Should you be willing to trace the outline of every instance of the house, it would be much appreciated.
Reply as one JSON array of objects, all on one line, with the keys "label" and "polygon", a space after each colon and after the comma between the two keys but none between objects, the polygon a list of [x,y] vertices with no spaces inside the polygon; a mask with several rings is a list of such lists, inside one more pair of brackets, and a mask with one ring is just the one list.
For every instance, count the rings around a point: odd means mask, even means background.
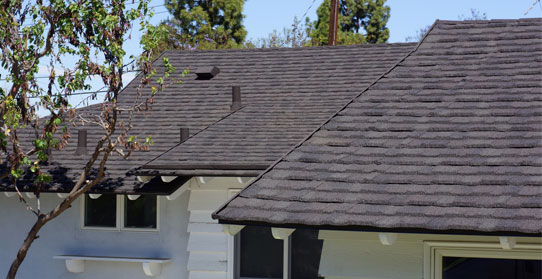
[{"label": "house", "polygon": [[531,19],[478,21],[437,21],[417,46],[334,114],[309,136],[284,155],[236,196],[213,214],[238,243],[237,272],[238,277],[275,278],[310,278],[306,274],[328,278],[445,279],[466,278],[542,278],[542,19]]},{"label": "house", "polygon": [[[186,67],[192,72],[183,79],[182,85],[171,84],[155,97],[152,111],[144,115],[137,115],[132,134],[142,137],[152,134],[154,145],[146,152],[136,152],[128,161],[113,155],[106,167],[106,178],[59,217],[44,227],[21,267],[18,278],[119,278],[192,278],[233,278],[236,241],[226,234],[216,220],[211,220],[211,213],[293,147],[411,50],[416,44],[384,44],[374,45],[280,49],[264,49],[169,52],[163,54],[180,73]],[[100,129],[91,125],[71,128],[75,139],[63,151],[53,151],[47,168],[54,182],[46,187],[40,197],[42,210],[52,209],[67,193],[100,134]],[[0,187],[0,223],[0,273],[6,273],[15,254],[35,218],[18,200],[10,183],[5,180]],[[131,103],[137,96],[137,78],[121,92],[119,103]],[[24,180],[19,185],[31,203],[36,202],[31,183]],[[80,109],[78,113],[90,116],[98,111],[99,104]],[[158,65],[158,75],[165,69]]]}]

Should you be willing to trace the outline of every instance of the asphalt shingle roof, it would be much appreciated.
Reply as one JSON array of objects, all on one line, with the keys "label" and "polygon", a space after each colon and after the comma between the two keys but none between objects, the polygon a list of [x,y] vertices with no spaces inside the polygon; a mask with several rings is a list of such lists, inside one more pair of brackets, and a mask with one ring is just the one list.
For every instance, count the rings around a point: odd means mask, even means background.
[{"label": "asphalt shingle roof", "polygon": [[542,231],[542,19],[481,21],[437,21],[421,43],[412,52],[342,109],[303,142],[293,149],[237,196],[212,215],[223,223],[255,223],[283,226],[300,226],[389,231],[411,231],[528,234],[540,235]]},{"label": "asphalt shingle roof", "polygon": [[[170,51],[163,54],[178,71],[169,80],[179,79],[180,72],[187,68],[192,72],[183,79],[183,84],[171,84],[154,98],[153,109],[145,114],[136,115],[131,134],[143,138],[151,134],[154,143],[148,152],[136,152],[127,160],[112,155],[106,166],[106,177],[103,183],[93,188],[90,192],[137,193],[169,194],[182,184],[188,175],[257,175],[359,92],[359,87],[367,84],[407,53],[415,45],[411,44],[384,44],[334,47],[218,50],[208,51]],[[55,183],[46,187],[45,191],[56,192],[70,191],[88,157],[75,155],[77,141],[76,130],[83,127],[72,128],[73,139],[63,151],[54,151],[49,169]],[[182,149],[176,148],[152,163],[172,165],[175,169],[187,161],[190,167],[199,163],[200,169],[175,171],[182,176],[177,182],[163,183],[158,176],[146,184],[137,181],[133,170],[174,147],[179,142],[181,126],[189,128],[191,135],[198,134],[196,148]],[[139,79],[135,78],[119,96],[120,105],[133,103],[138,93],[136,89]],[[244,108],[231,115],[231,86],[241,86]],[[196,79],[196,70],[214,66],[220,68],[220,74],[209,80]],[[102,132],[98,126],[87,125],[89,155]],[[79,109],[79,113],[90,115],[99,112],[99,104]],[[18,182],[22,190],[32,190],[32,179]],[[13,190],[10,181],[3,181],[0,190],[7,191]],[[29,133],[25,139],[29,144],[33,134]],[[159,77],[163,69],[162,65],[157,65]],[[195,138],[185,143],[191,148]],[[216,134],[208,136],[208,132],[219,130]],[[251,133],[256,130],[260,132],[255,137]],[[161,169],[159,173],[169,173]]]},{"label": "asphalt shingle roof", "polygon": [[[360,92],[361,88],[365,87],[410,51],[416,44],[383,44],[373,45],[280,49],[253,51],[229,51],[211,61],[221,69],[221,74],[211,81],[218,83],[241,86],[243,107],[160,156],[142,167],[140,173],[175,175],[248,176],[257,176],[288,150],[308,135],[342,106]],[[230,90],[221,93],[227,96]],[[214,90],[211,84],[207,90]]]}]

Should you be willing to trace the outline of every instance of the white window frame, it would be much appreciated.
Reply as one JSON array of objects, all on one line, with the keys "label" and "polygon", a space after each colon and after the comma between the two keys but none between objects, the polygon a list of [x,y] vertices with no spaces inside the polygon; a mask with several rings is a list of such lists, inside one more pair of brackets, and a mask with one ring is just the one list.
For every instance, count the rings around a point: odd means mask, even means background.
[{"label": "white window frame", "polygon": [[442,263],[443,257],[456,257],[479,258],[517,259],[536,260],[542,260],[542,244],[516,244],[514,248],[509,250],[504,250],[500,243],[478,242],[441,242],[429,241],[424,243],[424,279],[442,279]]},{"label": "white window frame", "polygon": [[116,195],[116,226],[114,227],[85,226],[85,206],[86,194],[84,194],[81,199],[81,212],[80,216],[81,224],[81,229],[84,230],[112,231],[121,232],[119,231],[138,232],[160,232],[160,196],[156,196],[157,201],[156,205],[157,209],[156,224],[156,228],[128,228],[124,227],[125,200],[126,195]]}]

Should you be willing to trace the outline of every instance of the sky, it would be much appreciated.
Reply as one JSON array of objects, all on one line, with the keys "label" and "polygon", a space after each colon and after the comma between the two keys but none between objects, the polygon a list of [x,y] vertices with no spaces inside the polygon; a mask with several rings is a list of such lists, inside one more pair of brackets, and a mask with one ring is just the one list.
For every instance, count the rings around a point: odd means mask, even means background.
[{"label": "sky", "polygon": [[[485,13],[488,19],[506,19],[532,17],[542,17],[542,6],[538,3],[527,15],[523,15],[531,6],[534,0],[389,0],[385,3],[391,8],[390,17],[387,26],[390,30],[389,42],[404,42],[406,37],[416,35],[416,31],[423,27],[430,25],[437,19],[448,20],[457,20],[460,15],[471,15],[471,9],[475,9],[481,13]],[[244,11],[246,15],[244,23],[248,32],[248,38],[252,39],[266,36],[275,29],[280,31],[292,23],[295,15],[299,18],[308,10],[307,14],[312,20],[316,20],[316,10],[323,0],[247,0]],[[309,8],[314,1],[314,4]]]},{"label": "sky", "polygon": [[[526,11],[532,6],[534,0],[389,0],[385,3],[391,8],[390,17],[387,26],[391,32],[388,42],[404,42],[407,37],[416,35],[417,30],[432,24],[436,19],[457,20],[461,16],[469,16],[472,8],[486,15],[488,19],[506,19],[530,17],[542,17],[542,4],[538,3],[525,15]],[[274,30],[280,31],[285,27],[289,27],[296,16],[301,20],[304,16],[316,20],[316,10],[323,0],[246,0],[244,8],[245,19],[244,24],[248,32],[247,39],[252,40],[265,37]],[[155,14],[150,23],[157,24],[168,18],[169,14],[164,5],[164,0],[151,0],[150,6],[154,6]],[[142,52],[138,42],[142,34],[138,31],[134,30],[129,41],[125,45],[127,56]],[[124,76],[125,84],[135,77],[135,73],[129,73]],[[99,90],[102,86],[99,81],[93,81],[93,90]],[[72,103],[77,104],[82,97],[73,97]],[[45,67],[39,68],[42,75],[48,74]],[[5,82],[0,80],[0,86],[4,88],[9,87]],[[96,102],[102,99],[97,97]],[[84,103],[78,106],[88,105]]]}]

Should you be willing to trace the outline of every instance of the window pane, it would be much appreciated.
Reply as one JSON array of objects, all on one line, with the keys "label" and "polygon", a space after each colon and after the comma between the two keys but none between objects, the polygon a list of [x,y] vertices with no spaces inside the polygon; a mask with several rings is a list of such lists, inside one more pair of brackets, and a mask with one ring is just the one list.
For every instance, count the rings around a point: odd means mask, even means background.
[{"label": "window pane", "polygon": [[318,239],[318,230],[300,229],[296,229],[292,235],[291,252],[291,273],[292,279],[314,279],[318,278],[318,274],[323,241]]},{"label": "window pane", "polygon": [[495,259],[482,258],[443,257],[443,279],[538,279],[542,278],[541,265],[542,261],[536,260]]},{"label": "window pane", "polygon": [[85,216],[84,225],[90,227],[116,227],[116,195],[107,195],[105,194],[96,199],[92,199],[87,195],[85,195]]},{"label": "window pane", "polygon": [[271,233],[271,229],[268,227],[251,227],[247,226],[241,231],[240,242],[240,277],[263,278],[282,278],[283,245],[283,241],[274,239]]},{"label": "window pane", "polygon": [[132,201],[125,197],[125,209],[124,228],[145,228],[152,229],[157,227],[157,196],[147,196],[141,196],[137,199]]}]

